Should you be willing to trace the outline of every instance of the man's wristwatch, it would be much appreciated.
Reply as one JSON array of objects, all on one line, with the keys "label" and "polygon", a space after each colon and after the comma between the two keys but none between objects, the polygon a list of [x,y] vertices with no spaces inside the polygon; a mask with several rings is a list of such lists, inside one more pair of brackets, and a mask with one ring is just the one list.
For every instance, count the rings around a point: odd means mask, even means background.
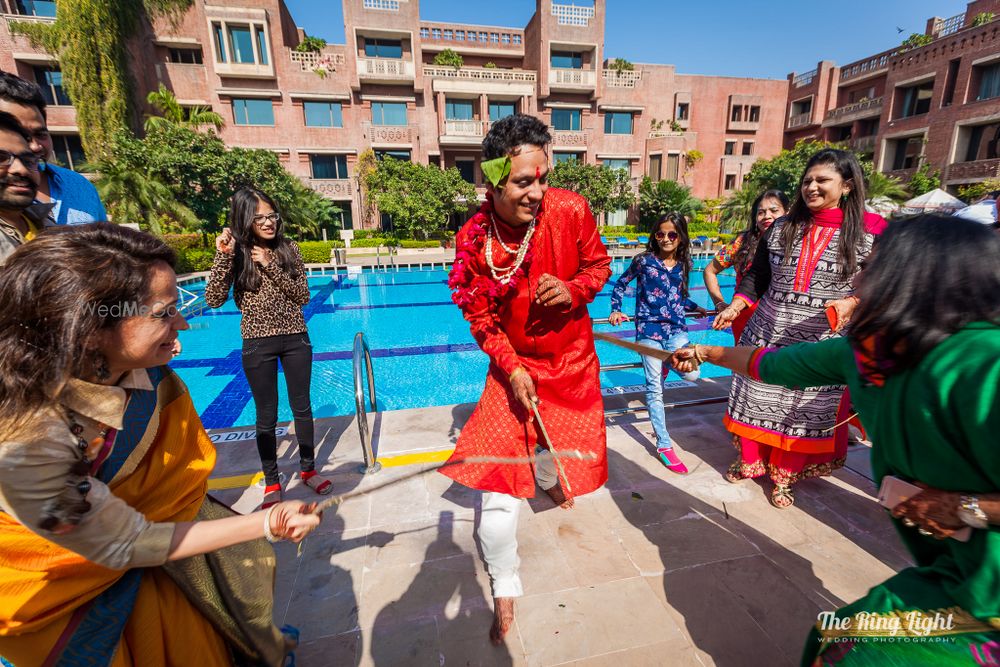
[{"label": "man's wristwatch", "polygon": [[957,515],[960,520],[967,525],[979,529],[988,529],[989,523],[986,513],[979,506],[979,501],[977,497],[973,496],[961,496],[959,502],[959,507],[957,511]]}]

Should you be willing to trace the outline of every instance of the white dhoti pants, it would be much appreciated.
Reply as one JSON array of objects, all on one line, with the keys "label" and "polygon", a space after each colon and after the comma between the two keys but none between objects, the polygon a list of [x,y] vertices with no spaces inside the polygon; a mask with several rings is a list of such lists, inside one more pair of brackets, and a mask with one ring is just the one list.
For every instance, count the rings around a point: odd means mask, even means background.
[{"label": "white dhoti pants", "polygon": [[[517,528],[519,511],[524,500],[510,495],[496,492],[482,492],[482,509],[478,534],[494,597],[518,597],[524,594],[518,572],[520,562],[517,552]],[[559,481],[555,461],[547,450],[541,449],[536,452],[535,477],[538,484],[544,491],[554,487]]]}]

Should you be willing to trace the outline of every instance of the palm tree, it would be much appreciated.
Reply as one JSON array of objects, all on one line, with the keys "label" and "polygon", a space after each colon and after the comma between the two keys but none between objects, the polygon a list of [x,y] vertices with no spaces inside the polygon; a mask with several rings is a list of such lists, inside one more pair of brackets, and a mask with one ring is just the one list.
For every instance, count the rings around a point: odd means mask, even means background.
[{"label": "palm tree", "polygon": [[196,130],[205,125],[213,125],[218,132],[224,125],[224,120],[221,115],[204,106],[195,106],[186,110],[178,102],[175,95],[161,83],[158,90],[150,92],[147,96],[147,102],[160,112],[160,116],[147,115],[144,128],[147,132],[170,125],[181,126]]},{"label": "palm tree", "polygon": [[722,205],[722,213],[720,219],[720,229],[729,232],[738,232],[747,228],[753,203],[759,193],[755,188],[746,186],[734,191]]},{"label": "palm tree", "polygon": [[191,210],[176,199],[168,186],[146,169],[133,169],[120,161],[104,160],[95,165],[96,171],[100,174],[95,184],[98,194],[107,207],[113,220],[118,223],[135,221],[144,229],[158,235],[163,233],[162,221],[172,221],[187,229],[197,229],[200,225],[199,219]]},{"label": "palm tree", "polygon": [[886,198],[898,203],[902,202],[909,198],[911,194],[908,189],[898,178],[873,170],[867,179],[866,196],[869,201],[879,198]]}]

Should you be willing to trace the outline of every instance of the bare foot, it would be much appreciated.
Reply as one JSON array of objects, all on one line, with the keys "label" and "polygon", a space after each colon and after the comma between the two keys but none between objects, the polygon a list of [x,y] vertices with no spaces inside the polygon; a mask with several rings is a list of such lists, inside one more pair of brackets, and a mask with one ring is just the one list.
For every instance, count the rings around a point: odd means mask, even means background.
[{"label": "bare foot", "polygon": [[494,620],[490,632],[490,640],[495,645],[500,645],[512,625],[514,621],[514,598],[494,598]]},{"label": "bare foot", "polygon": [[566,498],[565,494],[561,488],[560,484],[556,483],[553,487],[544,490],[557,505],[564,509],[570,509],[574,507],[575,503],[574,498]]}]

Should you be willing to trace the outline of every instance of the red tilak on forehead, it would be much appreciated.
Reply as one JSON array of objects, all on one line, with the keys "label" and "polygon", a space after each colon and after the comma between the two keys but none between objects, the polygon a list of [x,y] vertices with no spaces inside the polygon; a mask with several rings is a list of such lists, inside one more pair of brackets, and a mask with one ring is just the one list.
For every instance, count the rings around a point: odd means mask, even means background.
[{"label": "red tilak on forehead", "polygon": [[535,179],[539,179],[540,177],[540,168],[537,166],[536,165]]}]

